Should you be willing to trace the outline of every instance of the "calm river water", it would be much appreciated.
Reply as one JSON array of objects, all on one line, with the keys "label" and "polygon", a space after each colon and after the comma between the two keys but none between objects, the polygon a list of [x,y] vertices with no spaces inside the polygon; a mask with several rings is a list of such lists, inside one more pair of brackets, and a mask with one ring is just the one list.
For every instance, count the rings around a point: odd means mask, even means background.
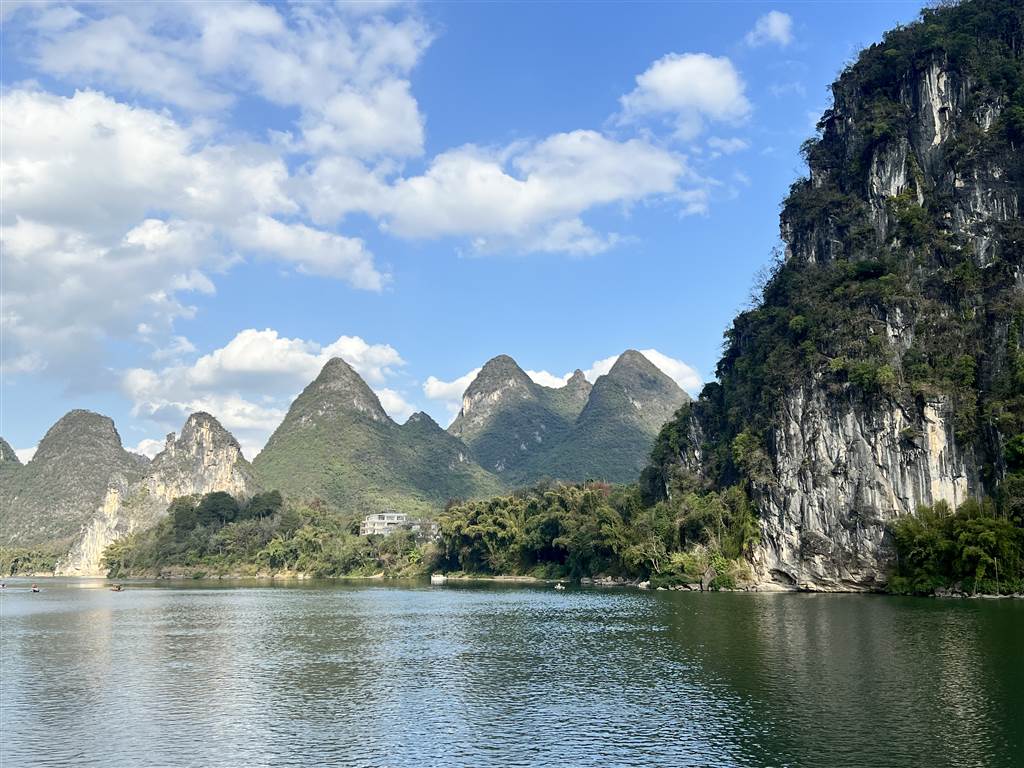
[{"label": "calm river water", "polygon": [[117,594],[100,582],[47,580],[38,595],[10,583],[0,599],[2,641],[0,763],[5,768],[28,766],[538,766],[1019,766],[1024,764],[1024,601],[945,601],[848,595],[679,593],[510,587],[349,584],[255,586],[133,584]]}]

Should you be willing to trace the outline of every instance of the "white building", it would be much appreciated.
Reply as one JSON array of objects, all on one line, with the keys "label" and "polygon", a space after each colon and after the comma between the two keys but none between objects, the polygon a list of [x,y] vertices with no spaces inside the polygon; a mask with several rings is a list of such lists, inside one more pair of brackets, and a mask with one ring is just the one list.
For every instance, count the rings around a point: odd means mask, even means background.
[{"label": "white building", "polygon": [[388,535],[394,531],[407,525],[408,521],[408,515],[404,513],[390,512],[384,512],[366,516],[360,525],[360,536],[375,535]]},{"label": "white building", "polygon": [[397,530],[410,530],[418,539],[435,540],[439,534],[439,528],[436,522],[417,518],[409,518],[407,514],[390,511],[368,515],[360,523],[360,536],[377,535],[387,536]]}]

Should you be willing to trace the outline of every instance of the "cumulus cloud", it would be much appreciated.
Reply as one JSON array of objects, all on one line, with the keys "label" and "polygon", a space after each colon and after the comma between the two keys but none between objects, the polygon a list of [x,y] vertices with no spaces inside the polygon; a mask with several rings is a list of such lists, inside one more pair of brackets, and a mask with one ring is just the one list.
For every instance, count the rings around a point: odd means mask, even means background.
[{"label": "cumulus cloud", "polygon": [[579,218],[585,211],[608,204],[624,204],[672,194],[682,182],[702,183],[682,156],[641,139],[614,140],[594,130],[578,130],[498,149],[467,145],[436,155],[422,174],[389,180],[352,160],[328,158],[307,171],[309,207],[320,222],[335,222],[351,212],[364,211],[376,216],[388,232],[407,238],[469,237],[477,251],[502,248],[588,255],[606,250],[617,242],[616,236],[596,233]]},{"label": "cumulus cloud", "polygon": [[359,240],[276,219],[300,210],[285,190],[289,174],[284,161],[263,145],[211,143],[200,126],[181,124],[166,113],[125,105],[94,91],[79,91],[68,97],[28,90],[6,92],[2,116],[2,173],[5,180],[5,202],[0,228],[5,254],[5,353],[13,363],[34,354],[57,373],[93,375],[102,339],[137,337],[155,345],[163,333],[171,345],[173,320],[194,315],[187,295],[214,293],[212,276],[231,268],[241,252],[255,252],[295,265],[299,270],[344,280],[357,288],[379,290],[387,279],[374,265],[372,256]]},{"label": "cumulus cloud", "polygon": [[29,6],[21,31],[34,53],[34,63],[43,73],[77,84],[85,83],[197,112],[215,112],[232,106],[242,94],[256,94],[275,105],[299,108],[298,140],[307,151],[339,151],[360,156],[421,154],[423,143],[423,120],[406,78],[432,40],[430,30],[414,14],[391,20],[386,4],[374,5],[370,14],[354,14],[342,4],[302,4],[278,6],[253,2],[230,3],[123,3],[94,9],[89,15],[76,12],[55,18]]},{"label": "cumulus cloud", "polygon": [[715,57],[705,53],[671,53],[654,62],[647,70],[636,78],[636,88],[621,98],[622,111],[620,119],[627,123],[652,117],[669,120],[674,126],[674,134],[680,141],[689,141],[700,134],[708,121],[734,123],[744,120],[751,112],[751,105],[745,94],[745,83],[728,57]]},{"label": "cumulus cloud", "polygon": [[422,388],[425,396],[429,399],[437,402],[444,406],[449,417],[449,422],[455,417],[461,408],[463,394],[473,380],[482,369],[477,367],[463,375],[449,381],[442,380],[434,376],[429,376],[424,383]]},{"label": "cumulus cloud", "polygon": [[773,9],[768,13],[758,18],[754,26],[745,36],[745,42],[752,47],[757,47],[773,43],[785,48],[793,41],[792,18],[787,14]]},{"label": "cumulus cloud", "polygon": [[372,255],[362,240],[323,231],[298,223],[284,223],[272,217],[257,215],[244,220],[233,232],[232,239],[239,246],[255,253],[261,253],[295,263],[301,272],[346,280],[357,288],[379,291],[390,278],[377,270]]},{"label": "cumulus cloud", "polygon": [[402,394],[393,389],[387,387],[374,390],[381,404],[384,409],[392,419],[398,422],[404,422],[417,409],[406,400]]},{"label": "cumulus cloud", "polygon": [[133,404],[133,414],[168,429],[176,429],[190,413],[201,410],[210,412],[247,447],[246,456],[254,455],[281,421],[294,396],[317,375],[325,363],[334,356],[342,357],[374,388],[385,410],[396,420],[403,421],[415,410],[399,391],[385,384],[406,364],[397,351],[389,344],[372,344],[356,336],[342,336],[326,345],[311,340],[283,337],[274,329],[247,329],[240,332],[225,345],[186,364],[182,363],[159,369],[134,368],[123,372],[120,387]]}]

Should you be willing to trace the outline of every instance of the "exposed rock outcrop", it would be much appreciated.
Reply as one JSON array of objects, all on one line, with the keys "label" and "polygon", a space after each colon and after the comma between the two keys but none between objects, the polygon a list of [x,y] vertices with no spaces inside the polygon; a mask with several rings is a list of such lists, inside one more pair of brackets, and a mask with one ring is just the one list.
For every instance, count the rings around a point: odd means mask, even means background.
[{"label": "exposed rock outcrop", "polygon": [[74,410],[62,417],[45,435],[31,461],[22,467],[13,453],[2,450],[3,479],[1,528],[4,546],[42,547],[68,553],[59,559],[56,572],[65,575],[102,575],[102,553],[109,544],[132,531],[152,525],[162,517],[170,501],[179,496],[224,490],[243,500],[259,489],[235,439],[208,413],[196,413],[188,418],[179,438],[169,434],[165,449],[152,460],[125,450],[111,418],[88,411]]},{"label": "exposed rock outcrop", "polygon": [[198,411],[189,417],[177,438],[173,433],[168,435],[164,450],[155,456],[142,476],[129,483],[119,482],[119,477],[110,483],[95,515],[88,521],[66,557],[58,562],[58,573],[65,575],[102,575],[102,552],[114,541],[134,531],[152,526],[163,517],[170,502],[177,497],[224,491],[243,501],[252,496],[259,488],[251,468],[234,437],[210,414]]},{"label": "exposed rock outcrop", "polygon": [[[899,30],[866,51],[833,85],[834,104],[820,122],[821,136],[806,147],[810,176],[794,184],[780,220],[786,255],[765,287],[762,305],[738,317],[729,333],[718,379],[672,428],[675,467],[712,486],[745,485],[760,513],[761,541],[752,556],[756,574],[765,584],[823,590],[868,590],[885,585],[895,555],[887,524],[923,505],[945,500],[951,506],[995,492],[1005,469],[1004,443],[1021,428],[1016,360],[1023,341],[1019,312],[1024,305],[1024,231],[1019,220],[1024,177],[1021,97],[992,71],[1022,72],[1022,9],[1002,0],[974,0],[960,6],[926,11],[926,22]],[[672,471],[654,471],[671,494]],[[967,27],[976,50],[964,47]],[[957,40],[948,50],[936,40]]]}]

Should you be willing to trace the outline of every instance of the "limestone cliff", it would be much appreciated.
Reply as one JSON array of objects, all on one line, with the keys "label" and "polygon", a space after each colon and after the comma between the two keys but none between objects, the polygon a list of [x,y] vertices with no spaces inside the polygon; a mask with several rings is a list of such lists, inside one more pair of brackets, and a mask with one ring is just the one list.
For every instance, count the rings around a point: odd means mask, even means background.
[{"label": "limestone cliff", "polygon": [[164,450],[157,454],[142,475],[130,483],[109,483],[105,495],[89,521],[85,523],[69,552],[58,564],[58,573],[64,575],[102,575],[102,554],[109,544],[127,534],[153,525],[165,514],[168,504],[176,497],[224,491],[243,501],[259,490],[252,471],[234,437],[209,413],[199,412],[191,414],[177,438],[173,432],[167,436]]},{"label": "limestone cliff", "polygon": [[665,433],[660,464],[646,474],[668,494],[694,478],[712,488],[743,484],[758,508],[762,541],[750,555],[760,580],[766,584],[826,590],[875,588],[884,584],[894,560],[887,522],[941,499],[955,506],[970,497],[997,495],[1005,469],[1005,444],[1024,428],[1024,369],[1020,364],[1024,315],[1024,230],[1019,217],[1024,183],[1024,14],[1019,2],[976,0],[925,13],[921,22],[888,34],[884,42],[866,50],[833,87],[834,103],[821,120],[819,137],[804,146],[810,175],[793,185],[780,221],[786,251],[764,286],[762,304],[738,316],[728,334],[717,378]]}]

